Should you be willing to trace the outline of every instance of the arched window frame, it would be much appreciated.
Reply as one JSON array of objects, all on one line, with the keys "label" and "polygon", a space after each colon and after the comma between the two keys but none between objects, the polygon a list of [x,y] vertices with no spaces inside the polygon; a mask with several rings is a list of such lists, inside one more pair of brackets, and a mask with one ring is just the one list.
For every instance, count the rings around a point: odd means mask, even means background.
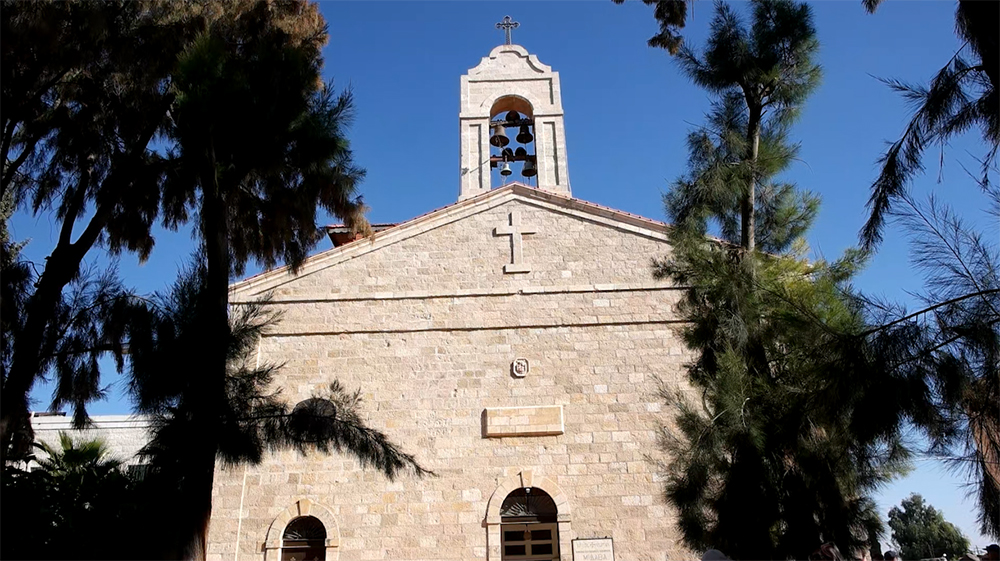
[{"label": "arched window frame", "polygon": [[307,515],[292,519],[287,525],[283,533],[281,549],[282,553],[282,559],[305,561],[326,561],[326,555],[325,544],[327,535],[325,525],[314,516]]},{"label": "arched window frame", "polygon": [[501,536],[502,556],[503,560],[526,559],[558,559],[559,553],[558,526],[557,521],[558,509],[552,499],[544,490],[537,487],[521,488],[511,491],[501,505]]},{"label": "arched window frame", "polygon": [[261,550],[264,554],[265,561],[278,561],[281,557],[282,540],[285,530],[289,523],[296,518],[304,516],[313,516],[322,522],[327,532],[326,545],[326,561],[335,561],[339,558],[340,536],[339,527],[332,512],[325,506],[307,499],[301,499],[277,515],[272,521],[268,529],[265,542],[261,545]]},{"label": "arched window frame", "polygon": [[553,480],[530,470],[523,470],[502,480],[492,494],[487,505],[485,524],[487,531],[487,560],[492,561],[500,561],[502,557],[501,525],[502,521],[500,512],[502,504],[508,495],[516,489],[529,487],[543,490],[551,497],[557,508],[556,522],[558,531],[560,559],[568,560],[572,559],[571,542],[573,536],[571,522],[572,515],[570,502],[567,496]]}]

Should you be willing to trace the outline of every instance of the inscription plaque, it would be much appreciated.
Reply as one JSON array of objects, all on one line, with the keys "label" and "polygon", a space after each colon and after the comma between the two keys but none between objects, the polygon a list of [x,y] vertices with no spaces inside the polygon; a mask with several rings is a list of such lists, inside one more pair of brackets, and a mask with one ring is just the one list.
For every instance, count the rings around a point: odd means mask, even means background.
[{"label": "inscription plaque", "polygon": [[555,406],[510,407],[486,408],[483,413],[483,436],[487,438],[493,438],[517,436],[551,436],[564,434],[563,408],[560,404]]},{"label": "inscription plaque", "polygon": [[591,539],[576,539],[572,540],[573,561],[614,561],[613,538],[593,538]]},{"label": "inscription plaque", "polygon": [[529,364],[527,360],[523,358],[519,358],[514,361],[513,362],[511,367],[512,375],[519,378],[523,378],[528,374],[529,370]]}]

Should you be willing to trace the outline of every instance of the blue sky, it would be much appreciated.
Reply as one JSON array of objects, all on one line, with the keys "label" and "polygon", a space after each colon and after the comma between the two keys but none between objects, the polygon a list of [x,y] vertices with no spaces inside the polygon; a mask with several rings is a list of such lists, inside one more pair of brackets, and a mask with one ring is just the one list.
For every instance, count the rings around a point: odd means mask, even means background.
[{"label": "blue sky", "polygon": [[[664,219],[660,196],[686,167],[685,134],[702,122],[710,98],[686,79],[666,52],[646,47],[645,42],[657,29],[650,8],[635,0],[619,6],[608,0],[568,2],[327,2],[320,6],[331,28],[324,73],[340,87],[350,86],[355,94],[356,117],[350,135],[357,162],[369,171],[362,189],[373,222],[400,222],[456,201],[459,181],[458,146],[459,77],[504,39],[494,25],[507,13],[521,23],[512,38],[561,74],[570,181],[575,197],[653,218]],[[879,76],[925,84],[960,46],[953,32],[955,2],[886,1],[875,16],[865,13],[859,0],[815,2],[813,18],[819,34],[823,84],[809,100],[792,136],[802,143],[800,159],[784,178],[821,195],[824,202],[809,241],[815,256],[834,258],[856,242],[878,156],[903,131],[909,112],[902,99],[878,80]],[[958,139],[946,149],[941,183],[936,148],[927,152],[928,172],[914,184],[915,193],[935,192],[997,240],[999,230],[983,211],[986,201],[960,166],[976,169],[975,157],[985,152],[975,135]],[[880,498],[883,513],[911,492],[921,493],[981,547],[991,542],[976,532],[973,503],[964,500],[962,481],[934,459],[921,459],[912,474],[885,489]],[[906,237],[891,227],[883,247],[856,283],[865,292],[911,304],[923,281],[910,265]],[[194,248],[190,231],[160,232],[151,260],[140,267],[132,255],[119,260],[123,278],[141,292],[165,291]],[[25,255],[40,263],[55,244],[56,231],[47,218],[21,215],[11,223],[15,238],[31,238]],[[698,2],[683,35],[690,44],[703,45],[713,11],[709,2]],[[126,413],[129,405],[114,384],[111,400],[93,405],[93,414]],[[51,388],[42,386],[33,393],[38,410],[46,407]]]}]

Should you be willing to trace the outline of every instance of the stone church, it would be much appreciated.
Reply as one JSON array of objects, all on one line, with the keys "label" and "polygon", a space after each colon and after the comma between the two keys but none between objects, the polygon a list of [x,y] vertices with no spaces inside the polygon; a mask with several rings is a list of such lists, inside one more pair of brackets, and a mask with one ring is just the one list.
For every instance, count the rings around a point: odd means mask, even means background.
[{"label": "stone church", "polygon": [[[283,319],[260,341],[259,361],[284,365],[275,381],[292,404],[312,397],[336,378],[348,389],[361,388],[364,419],[437,475],[421,478],[406,475],[393,481],[343,455],[273,453],[259,466],[217,469],[209,541],[209,560],[436,560],[440,559],[661,561],[692,556],[680,543],[674,513],[665,503],[656,463],[659,426],[670,418],[657,393],[661,383],[682,384],[686,353],[679,338],[675,308],[681,291],[651,276],[651,259],[669,254],[664,223],[572,198],[559,75],[522,47],[507,41],[461,77],[460,142],[460,186],[457,202],[398,225],[377,225],[371,238],[354,239],[342,228],[329,228],[335,248],[311,257],[296,276],[281,268],[232,285],[230,301],[237,303],[270,294]],[[507,181],[517,171],[521,181]]]}]

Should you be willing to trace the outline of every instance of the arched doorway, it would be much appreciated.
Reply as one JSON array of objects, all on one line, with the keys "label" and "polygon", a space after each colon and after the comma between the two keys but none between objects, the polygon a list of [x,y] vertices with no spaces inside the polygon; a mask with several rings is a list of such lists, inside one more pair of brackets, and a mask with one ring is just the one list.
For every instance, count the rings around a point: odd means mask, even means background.
[{"label": "arched doorway", "polygon": [[326,561],[326,542],[327,534],[325,526],[318,518],[311,516],[300,516],[290,521],[282,534],[281,553],[281,561]]},{"label": "arched doorway", "polygon": [[523,487],[512,491],[504,499],[500,509],[501,557],[502,561],[551,561],[559,559],[559,544],[557,518],[558,512],[555,502],[546,492],[537,488]]}]

